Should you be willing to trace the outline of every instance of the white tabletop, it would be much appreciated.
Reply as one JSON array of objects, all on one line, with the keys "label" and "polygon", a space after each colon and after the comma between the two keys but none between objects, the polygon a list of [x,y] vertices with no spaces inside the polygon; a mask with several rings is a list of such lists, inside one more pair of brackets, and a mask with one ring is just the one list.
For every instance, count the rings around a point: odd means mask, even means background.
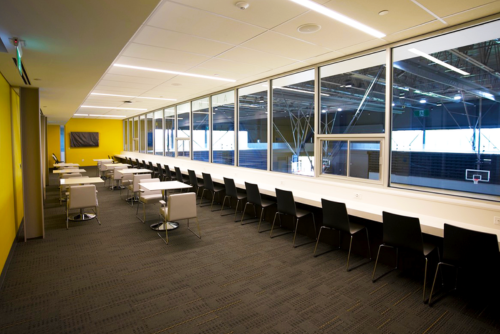
[{"label": "white tabletop", "polygon": [[106,166],[108,168],[113,168],[119,166],[130,166],[130,164],[116,163],[113,163],[109,164],[104,164],[104,166]]},{"label": "white tabletop", "polygon": [[79,164],[75,163],[58,163],[53,165],[56,167],[62,167],[75,166],[79,166]]},{"label": "white tabletop", "polygon": [[152,171],[148,169],[140,169],[134,168],[130,168],[128,169],[122,169],[118,170],[118,173],[125,174],[137,174],[152,173]]},{"label": "white tabletop", "polygon": [[73,173],[77,173],[86,172],[86,170],[82,169],[61,169],[59,170],[54,170],[53,173],[58,174]]},{"label": "white tabletop", "polygon": [[153,182],[139,183],[140,186],[145,188],[151,191],[158,190],[168,190],[185,189],[193,187],[191,186],[181,182],[175,181],[163,181],[161,182]]},{"label": "white tabletop", "polygon": [[61,179],[60,182],[61,185],[68,185],[85,184],[89,184],[104,183],[104,179],[103,181],[100,177],[91,177],[87,178],[75,177],[76,178]]}]

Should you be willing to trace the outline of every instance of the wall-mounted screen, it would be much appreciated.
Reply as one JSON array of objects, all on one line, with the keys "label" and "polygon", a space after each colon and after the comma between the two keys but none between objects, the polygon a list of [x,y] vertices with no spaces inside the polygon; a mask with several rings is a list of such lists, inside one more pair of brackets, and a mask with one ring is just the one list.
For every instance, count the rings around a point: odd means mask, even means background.
[{"label": "wall-mounted screen", "polygon": [[99,133],[97,132],[71,132],[70,135],[70,145],[72,148],[81,147],[99,147]]}]

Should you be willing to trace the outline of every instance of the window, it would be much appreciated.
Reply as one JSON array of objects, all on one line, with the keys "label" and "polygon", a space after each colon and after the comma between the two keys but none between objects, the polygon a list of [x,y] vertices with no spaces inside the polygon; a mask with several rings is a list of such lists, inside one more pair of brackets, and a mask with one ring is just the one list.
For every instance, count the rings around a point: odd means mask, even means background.
[{"label": "window", "polygon": [[133,120],[134,119],[130,118],[127,120],[128,126],[128,149],[126,150],[130,151],[134,151],[133,146],[134,139],[133,132]]},{"label": "window", "polygon": [[162,156],[164,152],[164,140],[163,119],[163,110],[158,110],[154,112],[154,154]]},{"label": "window", "polygon": [[490,195],[500,195],[500,105],[498,101],[500,62],[498,58],[500,51],[499,33],[500,29],[500,21],[479,26],[395,48],[393,52],[393,83],[391,157],[391,186],[407,185]]},{"label": "window", "polygon": [[171,107],[164,110],[165,135],[165,156],[175,157],[175,107]]},{"label": "window", "polygon": [[128,120],[124,120],[123,123],[123,150],[126,151],[128,150]]},{"label": "window", "polygon": [[212,140],[213,162],[216,163],[228,165],[234,165],[235,149],[235,117],[234,91],[231,91],[217,95],[212,96],[212,124],[213,122]]},{"label": "window", "polygon": [[308,70],[308,71],[297,73],[277,79],[272,81],[272,97],[273,101],[272,108],[272,170],[280,172],[313,176],[314,172],[314,107],[315,97],[314,70]]},{"label": "window", "polygon": [[348,139],[346,140],[329,140],[321,141],[321,150],[322,174],[327,175],[347,176],[351,178],[357,178],[371,180],[380,180],[381,150],[381,142],[378,140],[360,140]]},{"label": "window", "polygon": [[177,106],[177,127],[178,131],[176,141],[177,139],[177,157],[190,157],[190,139],[191,135],[190,114],[190,103],[185,103]]},{"label": "window", "polygon": [[154,118],[154,114],[149,112],[146,116],[146,122],[147,130],[146,134],[147,146],[147,153],[149,154],[153,154],[153,132]]},{"label": "window", "polygon": [[138,117],[134,117],[134,131],[133,133],[134,137],[133,144],[133,148],[134,152],[138,152],[139,150],[139,139],[140,135],[139,130],[139,119]]},{"label": "window", "polygon": [[209,115],[209,97],[193,101],[192,104],[193,132],[192,138],[193,144],[193,160],[209,162],[209,140],[210,136]]},{"label": "window", "polygon": [[142,153],[146,153],[146,140],[145,142],[146,136],[146,115],[140,115],[139,118],[139,133],[138,131],[139,137],[139,152]]},{"label": "window", "polygon": [[320,68],[321,83],[320,110],[320,134],[351,134],[374,133],[384,133],[385,117],[385,85],[386,51],[348,60],[326,66]]},{"label": "window", "polygon": [[238,140],[238,165],[244,167],[267,170],[267,140],[268,132],[267,128],[268,102],[268,91],[267,84],[260,83],[255,85],[239,89],[238,91],[239,117]]}]

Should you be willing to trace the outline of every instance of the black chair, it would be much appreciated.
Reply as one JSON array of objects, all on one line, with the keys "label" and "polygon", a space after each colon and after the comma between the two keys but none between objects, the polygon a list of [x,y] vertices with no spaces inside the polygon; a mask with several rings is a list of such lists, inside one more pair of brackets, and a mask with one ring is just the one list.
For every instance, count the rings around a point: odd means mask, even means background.
[{"label": "black chair", "polygon": [[235,222],[238,208],[240,201],[244,200],[248,197],[244,194],[238,193],[235,183],[233,179],[224,177],[225,193],[221,209],[221,213],[224,209],[226,199],[229,199],[229,205],[231,209],[231,198],[236,199],[237,202],[236,205],[234,216]]},{"label": "black chair", "polygon": [[189,178],[184,176],[181,171],[179,167],[174,167],[177,181],[182,182],[188,184],[190,183]]},{"label": "black chair", "polygon": [[136,164],[134,164],[132,158],[128,157],[127,159],[129,164],[130,164],[131,168],[137,168]]},{"label": "black chair", "polygon": [[[295,246],[295,241],[298,228],[298,224],[300,219],[310,214],[312,215],[314,231],[315,231],[315,239],[317,238],[316,227],[313,213],[305,210],[296,208],[295,202],[291,191],[282,190],[276,188],[277,207],[277,211],[274,218],[270,233],[270,237],[273,238],[272,234],[277,216],[279,216],[280,224],[281,228],[281,215],[290,215],[296,218],[294,233],[293,243],[292,244],[294,248],[310,243],[314,241],[304,243],[300,245]],[[276,237],[287,234],[292,232],[287,232],[279,235],[273,236]]]},{"label": "black chair", "polygon": [[165,176],[162,168],[160,163],[157,163],[157,169],[158,177],[159,177],[161,181],[164,181],[165,180]]},{"label": "black chair", "polygon": [[313,256],[316,257],[331,251],[332,250],[316,255],[317,248],[320,238],[322,230],[325,229],[338,230],[339,244],[337,249],[340,249],[341,245],[341,232],[349,233],[350,239],[346,270],[350,272],[349,263],[352,246],[352,243],[354,235],[364,230],[366,231],[367,244],[369,255],[369,261],[363,263],[354,267],[356,268],[369,262],[372,260],[368,230],[365,226],[350,222],[345,203],[341,203],[322,199],[322,204],[323,222],[320,229]]},{"label": "black chair", "polygon": [[[459,269],[466,269],[473,270],[476,275],[480,276],[483,287],[488,288],[490,283],[497,284],[498,280],[499,248],[497,235],[465,229],[444,223],[443,259],[438,263],[429,298],[429,306],[431,303],[440,266],[447,266],[456,268],[455,290],[457,290]],[[475,286],[474,290],[476,293],[479,287]]]},{"label": "black chair", "polygon": [[64,163],[64,161],[59,161],[57,157],[54,153],[52,153],[52,157],[57,165],[59,163]]},{"label": "black chair", "polygon": [[176,177],[172,175],[171,171],[168,165],[164,165],[165,171],[165,180],[168,181],[175,181],[176,179]]},{"label": "black chair", "polygon": [[149,169],[147,164],[144,159],[143,161],[142,159],[142,168],[147,169]]},{"label": "black chair", "polygon": [[[422,236],[419,218],[409,217],[390,213],[383,211],[383,242],[379,247],[375,264],[372,276],[372,281],[374,282],[394,270],[398,269],[399,259],[399,248],[403,248],[415,251],[423,255],[425,259],[424,281],[423,290],[423,300],[426,301],[425,294],[427,273],[428,261],[428,257],[436,248],[439,259],[439,249],[432,245],[424,242]],[[394,248],[396,251],[396,267],[393,269],[385,273],[376,279],[374,279],[375,274],[380,253],[382,247]]]},{"label": "black chair", "polygon": [[136,158],[135,161],[136,159],[136,168],[137,168],[141,169],[142,167],[141,163],[140,163],[139,159]]},{"label": "black chair", "polygon": [[200,206],[202,206],[203,196],[206,190],[212,193],[212,197],[211,208],[212,212],[213,203],[215,198],[215,194],[217,194],[220,202],[220,194],[224,189],[224,187],[216,185],[214,185],[210,174],[206,173],[202,173],[203,177],[204,188],[202,192],[202,195],[200,201]]},{"label": "black chair", "polygon": [[190,185],[192,186],[196,193],[197,198],[198,196],[199,190],[204,186],[203,182],[200,181],[199,182],[194,170],[188,170],[189,179],[190,181]]},{"label": "black chair", "polygon": [[153,178],[157,177],[159,174],[155,167],[154,167],[152,162],[150,161],[147,163],[149,164],[149,168],[152,172]]},{"label": "black chair", "polygon": [[257,218],[257,214],[256,207],[261,207],[261,212],[258,227],[258,233],[270,231],[268,230],[264,231],[260,231],[260,227],[263,217],[264,210],[269,207],[275,204],[275,202],[266,199],[262,199],[259,189],[257,184],[253,184],[251,183],[245,182],[245,186],[247,194],[247,201],[244,208],[241,221],[243,225],[256,222],[258,221],[243,223],[243,220],[247,205],[250,204],[254,207],[255,218]]}]

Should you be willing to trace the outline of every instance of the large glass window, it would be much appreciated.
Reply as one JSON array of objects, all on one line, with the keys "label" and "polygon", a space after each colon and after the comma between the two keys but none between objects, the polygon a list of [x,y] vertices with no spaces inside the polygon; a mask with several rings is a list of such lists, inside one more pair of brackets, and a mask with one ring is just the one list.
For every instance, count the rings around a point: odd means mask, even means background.
[{"label": "large glass window", "polygon": [[382,51],[377,53],[348,60],[326,66],[320,68],[321,84],[320,109],[320,134],[350,134],[373,133],[383,133],[385,121],[385,94],[386,52]]},{"label": "large glass window", "polygon": [[190,114],[190,103],[185,103],[177,106],[177,132],[177,156],[182,157],[190,157],[190,139],[191,135]]},{"label": "large glass window", "polygon": [[154,154],[157,155],[163,155],[164,147],[164,140],[163,119],[163,110],[158,110],[154,112]]},{"label": "large glass window", "polygon": [[391,185],[407,185],[492,195],[500,195],[500,106],[499,101],[500,81],[499,77],[500,67],[500,22],[495,22],[399,47],[393,50],[393,76]]},{"label": "large glass window", "polygon": [[123,150],[126,151],[128,150],[128,120],[124,120],[123,123]]},{"label": "large glass window", "polygon": [[210,137],[209,114],[209,97],[197,100],[192,102],[193,131],[192,139],[193,143],[193,160],[209,162],[209,147]]},{"label": "large glass window", "polygon": [[131,118],[127,120],[128,124],[128,150],[130,151],[134,151],[133,144],[134,140],[133,127],[133,119]]},{"label": "large glass window", "polygon": [[146,116],[146,124],[147,130],[146,134],[147,146],[147,153],[150,154],[154,154],[153,149],[153,138],[154,118],[154,114],[149,112]]},{"label": "large glass window", "polygon": [[139,118],[139,152],[142,153],[146,153],[146,115],[140,115]]},{"label": "large glass window", "polygon": [[228,165],[234,165],[235,147],[235,130],[234,132],[235,116],[234,91],[230,91],[218,95],[212,96],[212,124],[213,122],[212,140],[213,162]]},{"label": "large glass window", "polygon": [[268,89],[264,83],[260,83],[248,87],[242,88],[238,90],[239,123],[238,134],[238,154],[239,158],[238,165],[244,167],[267,170],[267,138],[268,134],[267,127],[267,121]]},{"label": "large glass window", "polygon": [[272,81],[272,96],[273,100],[272,109],[272,170],[281,172],[313,176],[314,172],[314,105],[315,99],[314,87],[314,70],[309,70],[277,79]]},{"label": "large glass window", "polygon": [[165,135],[165,156],[175,157],[175,107],[171,107],[164,110]]}]

